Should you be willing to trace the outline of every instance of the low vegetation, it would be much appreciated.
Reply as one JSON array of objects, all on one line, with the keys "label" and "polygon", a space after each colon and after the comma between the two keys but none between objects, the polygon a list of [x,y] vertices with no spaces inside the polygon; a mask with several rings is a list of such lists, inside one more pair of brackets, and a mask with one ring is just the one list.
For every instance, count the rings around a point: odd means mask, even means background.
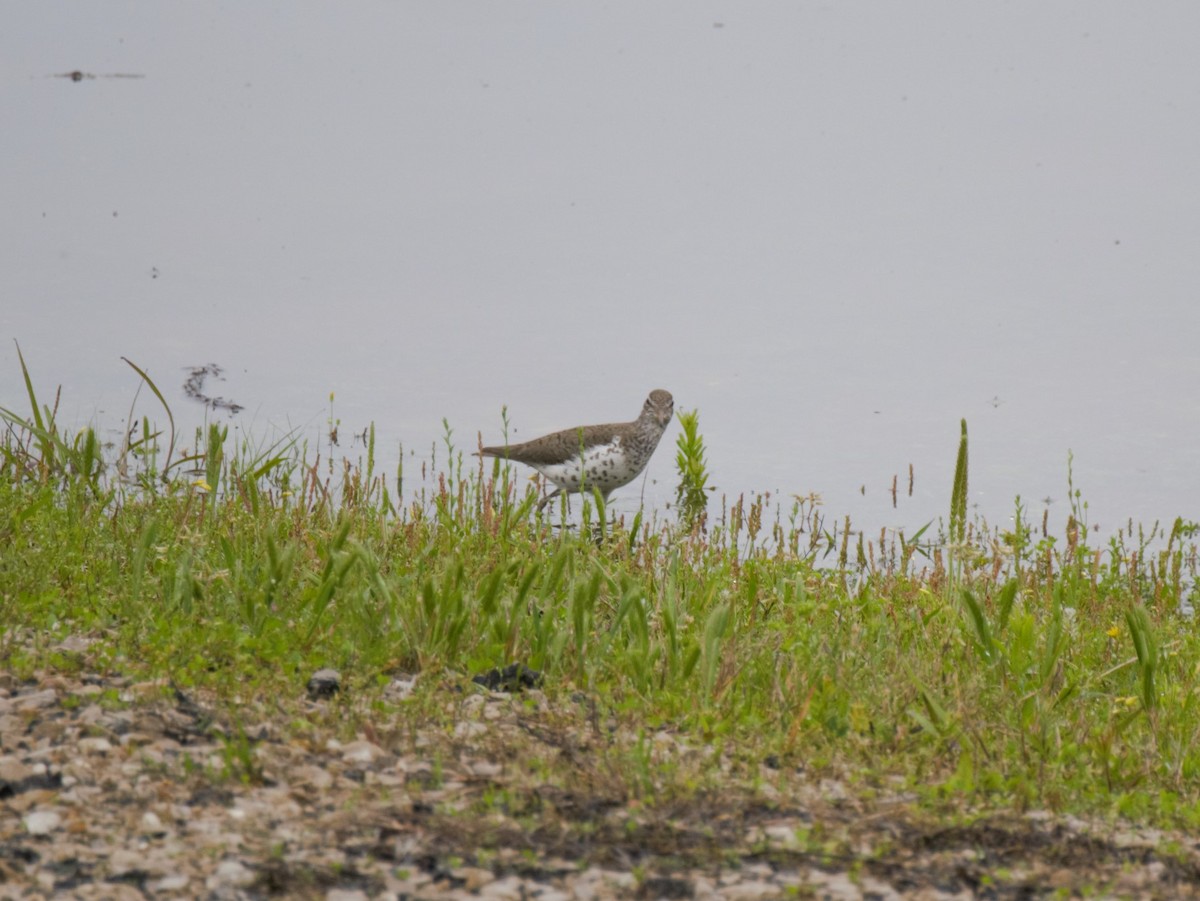
[{"label": "low vegetation", "polygon": [[[289,440],[264,448],[231,441],[226,428],[212,424],[185,452],[147,420],[133,423],[124,446],[104,448],[92,429],[68,435],[26,377],[28,413],[0,408],[0,666],[19,677],[86,667],[165,682],[186,693],[202,692],[236,719],[239,697],[302,697],[310,674],[328,666],[342,673],[342,693],[370,703],[338,707],[339,729],[349,738],[363,731],[365,712],[386,710],[385,684],[416,675],[416,691],[391,711],[406,722],[451,726],[444,699],[472,687],[471,676],[517,662],[538,672],[546,698],[567,708],[581,697],[645,740],[664,731],[705,752],[688,768],[637,741],[614,747],[622,793],[647,805],[718,790],[729,772],[809,779],[836,778],[864,796],[905,793],[919,809],[941,817],[991,810],[1075,812],[1185,828],[1200,827],[1200,640],[1190,612],[1196,574],[1195,525],[1179,520],[1165,533],[1126,528],[1102,545],[1093,543],[1078,492],[1064,535],[1049,535],[1017,499],[1010,528],[995,528],[966,517],[966,422],[954,485],[947,487],[948,526],[866,535],[826,516],[816,499],[707,498],[703,441],[693,412],[678,446],[681,516],[646,513],[606,522],[590,499],[576,500],[572,525],[555,510],[536,513],[537,488],[501,462],[476,463],[447,435],[421,476],[377,472],[371,436],[361,461],[332,464]],[[70,635],[90,638],[86,662],[60,649]]]}]

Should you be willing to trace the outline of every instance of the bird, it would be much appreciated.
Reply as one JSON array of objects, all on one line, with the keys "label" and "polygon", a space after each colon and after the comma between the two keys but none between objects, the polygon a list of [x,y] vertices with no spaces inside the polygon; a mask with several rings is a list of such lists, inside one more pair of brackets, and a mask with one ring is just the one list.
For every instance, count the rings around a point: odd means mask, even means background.
[{"label": "bird", "polygon": [[674,401],[670,392],[657,388],[649,394],[637,419],[631,422],[582,426],[566,429],[526,442],[512,445],[481,447],[474,455],[512,460],[533,467],[557,487],[537,504],[539,510],[560,494],[598,489],[605,503],[612,491],[629,483],[644,470],[673,415]]}]

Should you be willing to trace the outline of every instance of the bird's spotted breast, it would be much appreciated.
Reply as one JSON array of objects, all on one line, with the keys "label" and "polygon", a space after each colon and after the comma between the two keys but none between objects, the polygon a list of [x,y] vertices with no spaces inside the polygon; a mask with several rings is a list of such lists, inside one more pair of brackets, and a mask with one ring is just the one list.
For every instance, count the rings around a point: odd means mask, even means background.
[{"label": "bird's spotted breast", "polygon": [[581,455],[555,464],[539,464],[535,467],[553,483],[565,490],[577,490],[582,486],[592,486],[606,491],[624,485],[636,475],[636,470],[628,465],[628,458],[618,439],[612,443],[594,446]]}]

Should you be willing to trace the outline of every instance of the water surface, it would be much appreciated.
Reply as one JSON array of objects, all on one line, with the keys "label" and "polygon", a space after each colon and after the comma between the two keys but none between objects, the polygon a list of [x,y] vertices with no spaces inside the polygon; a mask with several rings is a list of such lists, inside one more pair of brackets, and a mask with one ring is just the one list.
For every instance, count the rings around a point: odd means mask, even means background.
[{"label": "water surface", "polygon": [[[946,512],[960,417],[971,424],[971,503],[992,521],[1005,522],[1019,493],[1035,511],[1065,515],[1068,452],[1094,524],[1199,517],[1192,462],[1200,425],[1200,101],[1192,37],[1200,30],[1200,6],[1176,1],[1147,10],[1113,2],[889,5],[685,2],[573,7],[560,4],[148,5],[41,3],[11,7],[0,40],[0,88],[6,114],[0,227],[0,405],[26,408],[13,339],[17,337],[44,396],[61,383],[66,421],[120,430],[138,385],[127,355],[166,388],[177,417],[193,425],[206,414],[182,392],[188,368],[216,361],[225,368],[219,393],[245,406],[234,427],[264,438],[292,428],[320,443],[332,414],[345,436],[375,421],[385,457],[400,445],[424,457],[449,422],[462,448],[499,439],[504,404],[519,440],[578,423],[632,419],[651,387],[671,389],[679,408],[699,408],[714,481],[725,492],[820,493],[829,512],[861,524],[917,526]],[[672,486],[673,429],[650,466],[649,501],[662,506]],[[893,510],[888,488],[913,465],[916,490]],[[631,510],[639,497],[632,485],[614,498]],[[137,410],[157,417],[156,403],[143,391]]]}]

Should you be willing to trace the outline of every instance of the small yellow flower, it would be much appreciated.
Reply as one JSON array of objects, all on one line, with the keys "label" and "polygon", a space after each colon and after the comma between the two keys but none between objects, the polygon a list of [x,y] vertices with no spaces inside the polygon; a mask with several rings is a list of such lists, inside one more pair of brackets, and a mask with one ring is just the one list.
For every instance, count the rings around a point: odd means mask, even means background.
[{"label": "small yellow flower", "polygon": [[211,492],[212,488],[205,479],[200,479],[194,482],[194,487],[195,487],[202,492]]},{"label": "small yellow flower", "polygon": [[1120,627],[1113,625],[1107,630],[1106,634],[1111,638],[1115,639],[1119,637],[1121,633]]}]

